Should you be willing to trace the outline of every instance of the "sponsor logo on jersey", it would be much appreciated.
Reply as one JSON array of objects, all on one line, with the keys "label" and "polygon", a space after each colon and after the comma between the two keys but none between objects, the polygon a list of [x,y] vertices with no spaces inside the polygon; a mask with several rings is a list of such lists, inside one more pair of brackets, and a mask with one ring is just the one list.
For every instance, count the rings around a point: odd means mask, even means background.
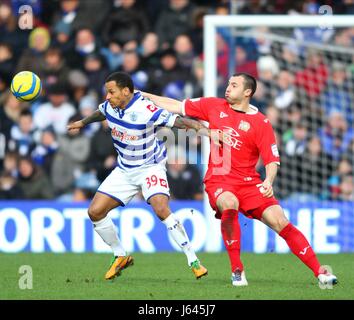
[{"label": "sponsor logo on jersey", "polygon": [[272,153],[275,157],[279,157],[279,152],[276,144],[272,144],[271,147]]},{"label": "sponsor logo on jersey", "polygon": [[130,117],[131,121],[135,122],[136,121],[138,116],[137,115],[135,112],[132,112],[130,115]]},{"label": "sponsor logo on jersey", "polygon": [[158,107],[154,105],[149,105],[146,107],[149,111],[154,112],[158,110]]},{"label": "sponsor logo on jersey", "polygon": [[239,129],[246,132],[250,129],[250,123],[242,120],[241,121],[238,128]]},{"label": "sponsor logo on jersey", "polygon": [[240,150],[241,146],[243,142],[237,138],[241,136],[240,135],[236,130],[230,127],[224,126],[224,128],[223,130],[225,134],[224,135],[224,143],[236,149],[236,150]]},{"label": "sponsor logo on jersey", "polygon": [[121,141],[134,141],[139,139],[139,137],[134,135],[129,135],[125,132],[122,132],[118,130],[115,128],[113,128],[111,132],[112,136],[113,136],[120,140]]},{"label": "sponsor logo on jersey", "polygon": [[228,117],[228,114],[224,113],[225,112],[220,112],[220,118],[223,118]]}]

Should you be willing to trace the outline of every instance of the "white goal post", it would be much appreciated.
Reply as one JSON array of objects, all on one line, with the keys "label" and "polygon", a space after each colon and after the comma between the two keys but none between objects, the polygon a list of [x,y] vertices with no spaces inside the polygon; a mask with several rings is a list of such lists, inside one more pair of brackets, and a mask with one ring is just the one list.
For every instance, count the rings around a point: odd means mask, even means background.
[{"label": "white goal post", "polygon": [[[354,15],[334,15],[330,14],[322,15],[302,15],[230,15],[226,16],[222,15],[206,15],[204,18],[204,33],[203,37],[204,47],[204,92],[203,96],[208,97],[213,96],[217,96],[217,49],[216,40],[217,28],[222,27],[243,27],[269,27],[284,28],[307,27],[331,28],[342,27],[349,27],[354,26]],[[209,252],[215,252],[220,251],[223,247],[220,235],[220,225],[219,221],[215,219],[209,204],[207,195],[205,193],[204,210],[208,224],[208,238],[206,244],[205,250]],[[209,152],[209,142],[204,137],[202,152],[202,161],[206,168],[208,162]]]}]

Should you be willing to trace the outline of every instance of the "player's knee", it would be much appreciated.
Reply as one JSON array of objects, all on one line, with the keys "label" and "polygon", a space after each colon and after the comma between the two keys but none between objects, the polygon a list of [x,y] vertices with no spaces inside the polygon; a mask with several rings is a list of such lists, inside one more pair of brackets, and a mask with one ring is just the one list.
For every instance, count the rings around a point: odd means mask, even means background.
[{"label": "player's knee", "polygon": [[153,208],[155,212],[155,214],[160,218],[158,219],[163,220],[165,219],[169,216],[170,212],[169,208],[166,206],[162,204],[155,204]]},{"label": "player's knee", "polygon": [[280,230],[283,230],[289,222],[289,220],[284,216],[282,217],[278,217],[272,221],[272,229],[278,233],[282,231]]},{"label": "player's knee", "polygon": [[105,216],[105,212],[102,211],[99,207],[95,206],[90,206],[88,210],[88,214],[91,221],[98,221],[104,218]]},{"label": "player's knee", "polygon": [[230,197],[225,199],[221,202],[221,208],[222,210],[233,209],[237,210],[238,208],[238,204],[237,200]]}]

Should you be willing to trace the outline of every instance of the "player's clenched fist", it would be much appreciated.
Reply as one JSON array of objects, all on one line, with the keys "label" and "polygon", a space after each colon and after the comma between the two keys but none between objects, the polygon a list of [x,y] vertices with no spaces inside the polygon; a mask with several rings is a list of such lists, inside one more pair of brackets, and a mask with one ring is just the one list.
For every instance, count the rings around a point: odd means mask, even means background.
[{"label": "player's clenched fist", "polygon": [[264,180],[262,184],[257,184],[257,188],[258,186],[260,191],[263,195],[263,197],[269,198],[273,196],[273,190],[272,185],[268,180]]}]

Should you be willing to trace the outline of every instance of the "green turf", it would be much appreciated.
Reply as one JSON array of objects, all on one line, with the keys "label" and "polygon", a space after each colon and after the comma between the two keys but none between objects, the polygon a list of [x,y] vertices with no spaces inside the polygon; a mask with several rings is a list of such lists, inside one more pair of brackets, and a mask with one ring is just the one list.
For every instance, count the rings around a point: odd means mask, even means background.
[{"label": "green turf", "polygon": [[[323,290],[319,288],[316,280],[308,269],[292,255],[278,254],[243,254],[242,256],[249,283],[248,287],[236,288],[231,285],[228,257],[225,253],[210,254],[206,253],[199,253],[199,257],[209,270],[209,275],[197,281],[187,266],[185,256],[177,253],[164,253],[148,254],[134,253],[135,262],[134,266],[124,270],[121,276],[112,281],[104,281],[104,275],[109,265],[111,256],[106,254],[32,254],[28,253],[14,254],[8,254],[0,253],[0,300],[9,299],[131,299],[167,300],[172,299],[178,300],[207,299],[307,299],[354,299],[354,254],[318,255],[321,262],[332,267],[339,280],[339,284],[332,289]],[[19,269],[21,265],[31,265],[33,272],[33,289],[19,289],[20,274]]]}]

